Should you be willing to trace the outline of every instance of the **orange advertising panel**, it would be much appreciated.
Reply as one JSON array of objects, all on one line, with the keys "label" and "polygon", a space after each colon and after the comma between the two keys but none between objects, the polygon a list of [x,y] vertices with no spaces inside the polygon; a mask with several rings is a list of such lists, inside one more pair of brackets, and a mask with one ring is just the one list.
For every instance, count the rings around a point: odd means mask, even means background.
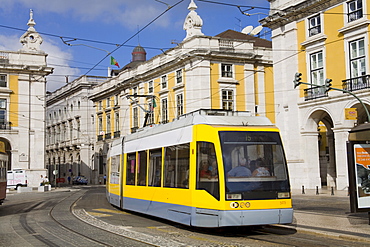
[{"label": "orange advertising panel", "polygon": [[354,144],[355,171],[357,187],[357,202],[358,208],[370,208],[370,144]]},{"label": "orange advertising panel", "polygon": [[355,147],[355,155],[356,163],[363,166],[368,169],[370,168],[370,147],[366,147],[368,148],[361,146],[357,146],[359,147]]}]

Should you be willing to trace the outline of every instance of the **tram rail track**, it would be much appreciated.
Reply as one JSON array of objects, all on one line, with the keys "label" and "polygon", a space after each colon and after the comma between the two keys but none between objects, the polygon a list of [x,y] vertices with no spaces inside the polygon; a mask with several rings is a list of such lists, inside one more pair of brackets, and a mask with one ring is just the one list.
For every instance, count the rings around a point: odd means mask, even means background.
[{"label": "tram rail track", "polygon": [[[125,246],[159,246],[154,244],[140,240],[135,239],[120,235],[113,232],[89,223],[90,222],[83,221],[73,213],[73,208],[76,202],[80,200],[84,194],[76,192],[69,196],[65,198],[51,208],[49,214],[52,219],[60,226],[69,231],[90,241],[98,244],[104,246],[116,246],[112,240],[114,235],[121,240],[125,239]],[[74,217],[78,220],[82,222],[86,225],[85,223],[97,230],[97,231],[95,231],[90,229],[84,233],[81,232],[81,228],[72,227],[65,219],[65,214],[68,208],[69,217]],[[99,231],[104,232],[104,234],[98,233],[96,232]],[[62,216],[61,217],[60,212],[63,212]],[[86,226],[83,227],[87,228]]]},{"label": "tram rail track", "polygon": [[[47,246],[166,246],[220,246],[231,246],[235,247],[242,246],[335,246],[364,246],[364,243],[347,239],[310,232],[299,231],[292,225],[288,227],[276,225],[270,225],[262,227],[229,227],[217,229],[184,226],[161,219],[125,211],[112,207],[106,202],[103,188],[93,187],[81,187],[81,189],[72,189],[67,192],[55,191],[49,194],[39,194],[32,200],[24,201],[20,199],[13,206],[7,205],[3,208],[8,208],[9,216],[3,210],[2,215],[7,218],[1,218],[0,230],[4,230],[8,220],[11,229],[15,232],[19,239],[14,242],[18,244],[7,244],[3,246],[27,246]],[[94,212],[104,212],[104,214],[94,214]],[[0,234],[0,241],[4,243]]]}]

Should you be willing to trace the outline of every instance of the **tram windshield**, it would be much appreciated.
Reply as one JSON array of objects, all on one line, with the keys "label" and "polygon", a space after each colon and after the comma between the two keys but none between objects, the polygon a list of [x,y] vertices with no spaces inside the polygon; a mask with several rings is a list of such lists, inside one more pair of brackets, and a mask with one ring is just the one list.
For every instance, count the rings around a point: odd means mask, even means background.
[{"label": "tram windshield", "polygon": [[287,168],[279,133],[275,132],[237,131],[223,131],[219,133],[221,143],[223,163],[225,175],[226,195],[226,200],[245,199],[264,199],[285,198],[290,197],[290,187],[287,172]]}]

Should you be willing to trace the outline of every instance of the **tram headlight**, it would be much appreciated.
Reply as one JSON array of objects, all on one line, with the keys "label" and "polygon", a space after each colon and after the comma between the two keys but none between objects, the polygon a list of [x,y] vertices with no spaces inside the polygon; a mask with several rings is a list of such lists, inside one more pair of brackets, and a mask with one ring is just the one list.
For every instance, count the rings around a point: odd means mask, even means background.
[{"label": "tram headlight", "polygon": [[241,200],[242,198],[242,194],[227,194],[227,199],[234,200],[239,200],[237,199]]},{"label": "tram headlight", "polygon": [[278,194],[278,198],[281,199],[286,198],[290,198],[290,192],[279,192]]}]

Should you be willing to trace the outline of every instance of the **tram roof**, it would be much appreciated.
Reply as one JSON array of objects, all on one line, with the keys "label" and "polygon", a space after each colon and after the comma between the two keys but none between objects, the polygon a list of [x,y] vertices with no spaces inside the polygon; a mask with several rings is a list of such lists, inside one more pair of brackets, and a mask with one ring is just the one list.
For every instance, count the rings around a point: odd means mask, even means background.
[{"label": "tram roof", "polygon": [[181,116],[171,122],[163,124],[147,126],[143,128],[137,130],[137,132],[130,134],[125,137],[125,141],[133,140],[145,136],[152,135],[161,133],[176,129],[182,128],[194,125],[204,124],[208,125],[231,126],[274,126],[268,118],[260,116],[252,116],[251,112],[247,111],[235,111],[217,110],[201,109]]}]

